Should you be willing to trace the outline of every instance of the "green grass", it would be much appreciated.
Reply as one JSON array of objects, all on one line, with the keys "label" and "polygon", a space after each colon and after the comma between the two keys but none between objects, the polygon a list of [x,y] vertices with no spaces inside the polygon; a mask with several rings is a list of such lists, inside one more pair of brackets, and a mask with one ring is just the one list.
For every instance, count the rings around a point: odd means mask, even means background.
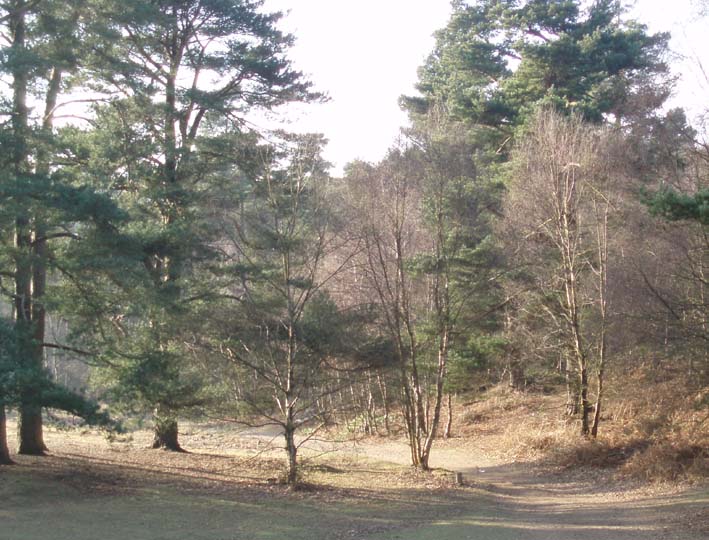
[{"label": "green grass", "polygon": [[66,479],[44,477],[21,467],[0,469],[0,539],[5,540],[29,540],[50,538],[54,540],[237,540],[298,539],[319,540],[343,538],[365,538],[378,533],[392,534],[396,530],[433,521],[437,516],[452,514],[461,502],[435,498],[425,493],[387,493],[359,492],[355,495],[328,499],[327,492],[312,494],[266,493],[262,491],[209,493],[205,490],[193,490],[167,484],[105,493],[92,493],[78,488]]},{"label": "green grass", "polygon": [[[162,458],[163,472],[157,476],[139,471],[129,474],[130,461],[100,466],[85,459],[71,461],[66,458],[23,458],[17,466],[0,468],[0,540],[366,540],[519,540],[645,540],[657,532],[658,524],[668,524],[673,516],[694,515],[702,521],[709,499],[709,493],[701,491],[677,497],[643,499],[619,505],[617,500],[595,500],[568,505],[563,489],[573,498],[574,486],[559,485],[560,493],[545,491],[540,494],[520,486],[491,492],[470,488],[442,488],[432,484],[396,484],[396,476],[406,470],[396,466],[381,467],[371,463],[348,476],[338,488],[332,486],[343,474],[339,467],[312,467],[310,479],[328,488],[312,491],[290,492],[279,486],[264,484],[232,484],[182,476],[178,471],[197,466],[196,456],[155,455]],[[682,536],[683,540],[706,538],[702,528]]]}]

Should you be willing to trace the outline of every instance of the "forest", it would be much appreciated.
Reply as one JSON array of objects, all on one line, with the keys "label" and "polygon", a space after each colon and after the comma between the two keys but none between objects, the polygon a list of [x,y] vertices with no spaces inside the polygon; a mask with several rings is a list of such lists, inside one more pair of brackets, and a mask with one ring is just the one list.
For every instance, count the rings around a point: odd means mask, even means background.
[{"label": "forest", "polygon": [[412,467],[427,472],[438,445],[456,430],[456,409],[500,386],[520,395],[542,392],[563,396],[563,407],[553,413],[579,444],[603,444],[609,398],[649,372],[642,398],[659,404],[654,380],[680,380],[696,423],[678,455],[709,464],[709,145],[703,123],[666,104],[676,85],[667,33],[653,34],[614,0],[455,0],[450,21],[435,34],[435,47],[418,71],[417,93],[399,99],[410,121],[379,163],[352,160],[337,177],[322,155],[327,135],[253,130],[248,115],[327,100],[291,62],[288,52],[296,37],[279,30],[282,13],[267,13],[259,0],[1,0],[0,5],[2,90],[0,137],[0,465],[53,452],[44,437],[48,422],[78,422],[117,438],[137,425],[150,427],[153,448],[184,453],[180,428],[184,422],[224,422],[236,429],[275,429],[283,462],[281,482],[295,486],[301,482],[301,447],[336,432],[404,440]]}]

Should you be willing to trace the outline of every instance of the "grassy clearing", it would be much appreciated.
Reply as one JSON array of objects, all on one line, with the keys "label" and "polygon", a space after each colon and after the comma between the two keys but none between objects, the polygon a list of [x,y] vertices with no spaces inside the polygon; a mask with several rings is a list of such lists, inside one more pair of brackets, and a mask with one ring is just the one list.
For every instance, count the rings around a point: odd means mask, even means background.
[{"label": "grassy clearing", "polygon": [[[454,518],[463,507],[474,507],[479,495],[471,490],[449,491],[418,489],[344,489],[331,487],[292,493],[280,487],[214,486],[181,478],[136,482],[135,486],[125,484],[118,471],[116,477],[71,471],[53,458],[51,464],[51,472],[28,459],[21,459],[20,465],[0,471],[0,498],[3,502],[0,516],[2,540],[29,540],[50,537],[54,540],[121,540],[137,538],[149,540],[187,538],[199,540],[276,539],[328,539],[363,538],[380,533],[388,535],[399,529],[417,527],[442,518]],[[379,483],[376,472],[368,475],[372,483]]]},{"label": "grassy clearing", "polygon": [[[326,487],[316,491],[289,492],[278,486],[265,487],[212,485],[196,479],[151,477],[145,483],[136,478],[133,486],[124,484],[120,471],[105,469],[103,474],[87,459],[88,471],[72,472],[64,458],[52,456],[40,464],[24,457],[18,467],[0,469],[0,537],[4,540],[37,540],[47,538],[55,540],[170,540],[179,539],[212,540],[249,540],[274,539],[333,540],[356,539],[459,540],[469,538],[484,538],[488,540],[515,540],[522,537],[535,540],[645,540],[656,538],[658,515],[673,512],[675,507],[663,507],[668,501],[645,500],[628,505],[615,501],[610,509],[596,504],[586,508],[573,501],[573,495],[554,501],[546,499],[537,501],[526,492],[490,494],[478,489],[388,488],[381,478],[388,476],[379,465],[356,473],[369,480],[370,489]],[[671,501],[674,505],[698,514],[709,502],[708,493],[691,499]],[[704,529],[677,536],[661,537],[694,540],[706,537]],[[393,467],[388,474],[406,476],[406,472]],[[618,520],[617,509],[623,506],[624,520]],[[320,470],[317,475],[346,474]]]},{"label": "grassy clearing", "polygon": [[[198,540],[229,540],[290,539],[329,540],[361,539],[456,540],[463,538],[565,540],[648,540],[658,529],[658,516],[697,514],[692,523],[707,522],[702,512],[709,502],[708,493],[693,500],[665,499],[658,501],[641,494],[631,500],[614,493],[595,492],[588,498],[579,497],[586,489],[565,480],[526,489],[524,480],[519,486],[487,485],[459,488],[452,486],[451,475],[443,470],[428,475],[370,456],[393,455],[393,445],[369,442],[367,456],[337,452],[308,460],[305,470],[306,489],[293,492],[275,482],[283,461],[266,453],[253,454],[258,441],[242,441],[240,449],[226,429],[192,426],[185,439],[196,452],[179,454],[144,449],[149,433],[137,432],[132,439],[110,444],[95,434],[47,430],[47,441],[54,453],[45,459],[17,456],[18,466],[0,468],[0,539],[5,540],[133,540],[193,539]],[[471,454],[466,446],[454,450],[454,439],[440,450],[453,456],[455,452],[470,466]],[[692,540],[706,537],[704,528],[688,534],[684,528],[679,539]],[[622,523],[617,526],[619,508],[624,506]],[[209,440],[213,446],[198,447],[197,442]]]},{"label": "grassy clearing", "polygon": [[[193,426],[186,440],[193,443],[205,438],[213,439],[213,446],[182,455],[145,449],[146,432],[137,432],[132,439],[112,444],[92,432],[46,430],[46,438],[53,455],[43,458],[16,456],[17,466],[0,468],[0,539],[5,540],[30,540],[50,537],[54,540],[202,539],[207,540],[272,539],[334,539],[357,538],[418,526],[459,514],[461,507],[475,506],[482,494],[469,489],[454,489],[449,473],[422,474],[407,467],[338,454],[309,460],[304,468],[305,489],[293,492],[276,482],[284,462],[268,453],[254,456],[254,449],[223,448],[231,439],[219,429],[203,429]],[[242,446],[256,443],[242,440]]]},{"label": "grassy clearing", "polygon": [[[460,488],[453,485],[452,474],[442,470],[429,474],[419,473],[406,466],[407,450],[401,442],[373,438],[332,451],[303,452],[305,490],[292,492],[277,482],[283,468],[282,451],[270,447],[268,437],[243,437],[228,425],[184,424],[183,443],[193,453],[181,454],[148,450],[151,434],[141,430],[112,443],[92,431],[48,429],[45,436],[52,455],[46,458],[17,457],[18,466],[0,468],[0,539],[5,540],[133,540],[190,539],[201,540],[294,539],[327,540],[361,539],[456,540],[463,538],[565,540],[644,540],[656,538],[690,540],[709,538],[709,492],[695,489],[687,495],[676,495],[671,491],[646,491],[624,482],[605,484],[614,476],[698,482],[705,477],[707,439],[705,394],[696,393],[688,400],[681,380],[653,381],[654,398],[643,401],[642,387],[650,383],[639,376],[609,399],[599,442],[580,442],[575,425],[562,417],[563,399],[559,394],[529,393],[520,395],[499,386],[486,393],[485,399],[457,407],[454,439],[436,442],[433,462],[439,466],[471,472],[469,478],[499,483]],[[531,471],[541,463],[565,470],[561,476],[537,480]],[[582,473],[569,472],[579,465],[591,466]],[[515,463],[517,476],[511,476],[506,464]]]},{"label": "grassy clearing", "polygon": [[[160,486],[153,489],[141,488],[129,493],[87,496],[71,487],[35,478],[18,477],[13,474],[11,478],[3,478],[3,498],[7,495],[6,489],[10,488],[13,494],[3,510],[3,538],[7,540],[42,538],[51,530],[51,538],[62,540],[124,539],[143,538],[161,539],[188,538],[206,540],[248,538],[328,538],[327,531],[333,524],[326,519],[318,504],[261,499],[253,501],[221,495],[201,493],[187,493],[168,486]],[[305,526],[306,523],[318,524],[318,530]]]}]

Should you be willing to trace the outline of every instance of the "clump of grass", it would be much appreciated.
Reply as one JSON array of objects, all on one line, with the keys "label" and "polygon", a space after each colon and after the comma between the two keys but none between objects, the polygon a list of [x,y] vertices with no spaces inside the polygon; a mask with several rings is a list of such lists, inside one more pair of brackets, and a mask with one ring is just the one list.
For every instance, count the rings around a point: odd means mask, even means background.
[{"label": "clump of grass", "polygon": [[709,387],[696,388],[688,400],[687,389],[692,388],[692,382],[683,374],[662,372],[662,377],[648,370],[624,375],[623,381],[617,380],[614,388],[622,388],[622,393],[609,398],[598,439],[584,439],[578,435],[578,426],[570,425],[535,436],[531,436],[526,444],[527,451],[541,455],[548,461],[567,468],[586,467],[615,469],[617,476],[652,482],[697,482],[709,477]]},{"label": "clump of grass", "polygon": [[701,446],[683,441],[677,442],[662,440],[648,446],[645,450],[634,455],[623,465],[621,472],[625,475],[651,481],[658,481],[675,482],[681,480],[696,480],[709,477],[709,449],[705,446]]},{"label": "clump of grass", "polygon": [[611,374],[598,439],[588,439],[581,436],[578,419],[564,416],[564,391],[562,386],[552,395],[516,392],[503,385],[492,388],[464,410],[460,417],[465,432],[474,435],[489,435],[495,438],[495,452],[509,459],[541,462],[552,467],[606,469],[621,477],[653,482],[696,482],[709,478],[709,387],[700,385],[685,374],[663,368],[661,373],[645,368],[637,371]]},{"label": "clump of grass", "polygon": [[466,411],[461,415],[461,422],[466,425],[479,424],[488,420],[488,416],[482,413],[472,410]]}]

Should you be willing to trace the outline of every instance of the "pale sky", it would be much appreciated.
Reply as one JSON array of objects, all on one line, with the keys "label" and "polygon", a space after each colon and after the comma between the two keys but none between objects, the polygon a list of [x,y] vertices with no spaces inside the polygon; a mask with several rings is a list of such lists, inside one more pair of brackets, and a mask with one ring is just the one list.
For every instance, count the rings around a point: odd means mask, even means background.
[{"label": "pale sky", "polygon": [[[285,112],[289,122],[286,127],[294,131],[323,133],[330,141],[324,156],[335,165],[333,172],[338,175],[346,163],[358,158],[370,161],[378,161],[397,136],[400,127],[406,124],[406,116],[398,107],[399,95],[413,93],[419,67],[433,48],[433,32],[446,24],[451,11],[449,0],[266,0],[266,10],[288,12],[280,26],[295,35],[297,40],[290,55],[297,69],[304,72],[320,91],[326,92],[331,98],[327,104],[291,107]],[[692,114],[702,111],[709,94],[709,84],[698,66],[698,59],[709,71],[709,17],[699,21],[696,0],[637,0],[631,15],[647,25],[651,31],[668,31],[672,33],[671,47],[686,58],[673,60],[672,68],[682,78],[673,104],[690,106]]]}]

